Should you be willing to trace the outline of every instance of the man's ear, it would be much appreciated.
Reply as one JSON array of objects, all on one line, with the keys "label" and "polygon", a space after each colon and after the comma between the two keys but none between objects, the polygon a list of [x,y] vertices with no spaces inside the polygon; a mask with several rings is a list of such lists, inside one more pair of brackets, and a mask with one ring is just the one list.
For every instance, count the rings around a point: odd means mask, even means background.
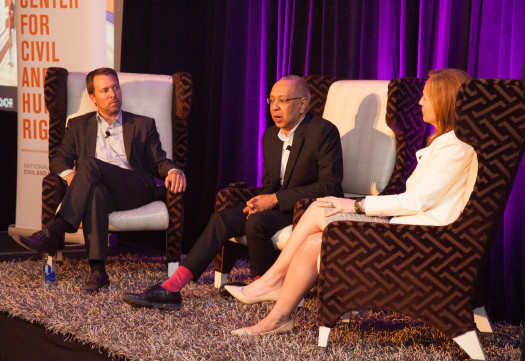
[{"label": "man's ear", "polygon": [[89,97],[93,104],[96,105],[96,100],[94,96],[94,94],[89,94]]},{"label": "man's ear", "polygon": [[308,112],[309,108],[309,102],[307,98],[306,97],[302,97],[300,101],[300,110],[301,114],[304,114]]}]

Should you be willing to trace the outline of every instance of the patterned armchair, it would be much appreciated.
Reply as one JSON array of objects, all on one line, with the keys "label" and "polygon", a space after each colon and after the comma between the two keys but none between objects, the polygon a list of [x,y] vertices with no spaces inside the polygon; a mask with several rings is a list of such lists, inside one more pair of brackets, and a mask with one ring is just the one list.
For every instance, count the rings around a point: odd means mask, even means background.
[{"label": "patterned armchair", "polygon": [[[419,103],[425,80],[412,78],[394,79],[389,83],[385,81],[342,81],[334,83],[335,78],[307,77],[312,93],[312,106],[316,105],[316,112],[323,112],[323,116],[337,125],[342,137],[345,172],[343,183],[343,191],[348,195],[361,195],[382,193],[387,194],[402,192],[405,188],[405,181],[412,172],[416,164],[415,152],[425,146],[426,132],[427,126],[422,120]],[[364,157],[354,156],[359,153],[353,147],[359,147],[350,137],[355,124],[360,117],[364,118],[368,128],[364,132],[372,133],[381,138],[381,134],[386,134],[390,138],[380,139],[379,153],[369,156],[375,159],[374,168],[370,167],[371,162]],[[221,287],[238,258],[246,254],[246,247],[238,242],[226,242],[215,259],[215,287]],[[219,191],[216,200],[216,211],[228,208],[245,201],[257,194],[257,188],[237,188],[229,187]],[[291,225],[276,233],[272,238],[277,249],[282,249],[291,232]],[[294,207],[294,223],[295,225],[310,203],[310,199],[301,199]],[[355,165],[363,170],[356,179],[356,173],[348,170]],[[358,104],[350,104],[352,99]]]},{"label": "patterned armchair", "polygon": [[[176,73],[172,76],[144,74],[118,73],[123,95],[123,110],[154,117],[163,147],[167,154],[183,171],[186,166],[187,158],[187,121],[191,106],[193,89],[191,75],[187,73]],[[110,231],[166,230],[166,252],[170,274],[177,268],[181,253],[183,224],[183,194],[167,192],[165,201],[156,201],[136,209],[110,213]],[[49,160],[53,159],[64,134],[67,119],[72,116],[84,114],[95,109],[88,96],[85,87],[85,73],[69,73],[65,68],[48,68],[44,87],[45,101],[49,114]],[[53,219],[57,209],[65,193],[66,187],[64,183],[57,175],[50,174],[43,179],[42,188],[42,226],[46,227]],[[83,242],[82,230],[75,234],[66,234],[66,241]]]},{"label": "patterned armchair", "polygon": [[[326,346],[330,329],[344,313],[355,309],[370,309],[394,311],[423,320],[457,342],[474,359],[485,359],[485,355],[474,328],[489,332],[491,327],[472,314],[479,305],[475,297],[483,264],[488,256],[501,220],[524,149],[525,131],[525,106],[521,81],[500,79],[475,79],[465,83],[458,93],[455,131],[458,138],[473,146],[478,156],[479,168],[474,190],[463,212],[455,222],[446,226],[423,226],[343,221],[330,223],[324,231],[320,263],[320,275],[318,287],[318,321],[320,326],[319,345]],[[481,306],[477,311],[485,312]]]}]

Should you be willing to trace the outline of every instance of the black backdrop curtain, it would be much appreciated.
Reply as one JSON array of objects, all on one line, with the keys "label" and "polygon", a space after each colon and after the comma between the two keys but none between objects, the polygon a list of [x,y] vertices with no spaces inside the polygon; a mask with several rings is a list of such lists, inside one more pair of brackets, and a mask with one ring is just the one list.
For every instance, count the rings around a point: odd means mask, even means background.
[{"label": "black backdrop curtain", "polygon": [[[525,2],[521,0],[362,0],[358,1],[232,0],[164,0],[126,0],[124,4],[121,71],[166,74],[182,71],[191,72],[194,82],[194,97],[189,127],[189,158],[186,172],[189,183],[186,195],[185,250],[189,248],[205,225],[212,211],[216,191],[230,182],[244,180],[256,185],[260,179],[261,165],[260,140],[265,128],[271,123],[265,100],[273,83],[283,75],[294,74],[302,75],[315,74],[334,75],[348,79],[386,79],[409,76],[425,77],[430,68],[453,67],[465,69],[474,77],[521,78],[522,65],[525,54]],[[525,225],[521,221],[525,192],[514,189],[486,276],[486,296],[490,315],[496,319],[519,320],[524,308],[523,293],[525,282],[525,269],[522,261],[525,257]],[[521,169],[515,184],[525,184],[525,170]]]}]

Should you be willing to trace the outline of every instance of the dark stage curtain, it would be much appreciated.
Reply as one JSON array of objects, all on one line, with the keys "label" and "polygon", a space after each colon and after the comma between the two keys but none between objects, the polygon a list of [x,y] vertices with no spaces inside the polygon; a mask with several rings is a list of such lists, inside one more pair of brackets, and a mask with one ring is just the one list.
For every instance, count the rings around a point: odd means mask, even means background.
[{"label": "dark stage curtain", "polygon": [[[525,51],[525,2],[521,0],[369,0],[354,1],[290,0],[199,0],[193,1],[169,0],[161,1],[125,0],[124,8],[121,71],[169,74],[179,71],[190,71],[194,80],[194,99],[189,130],[189,159],[187,173],[189,185],[186,197],[185,246],[189,247],[203,228],[213,209],[215,191],[233,181],[244,180],[251,184],[260,183],[261,161],[260,141],[263,131],[272,123],[265,101],[273,83],[283,75],[292,74],[304,75],[315,74],[333,75],[348,79],[387,79],[410,76],[425,77],[430,68],[455,67],[467,70],[474,77],[520,78]],[[525,201],[525,170],[521,167],[485,277],[486,303],[493,318],[516,322],[521,317],[524,304],[525,269],[522,264],[525,257],[525,223],[522,218]]]}]

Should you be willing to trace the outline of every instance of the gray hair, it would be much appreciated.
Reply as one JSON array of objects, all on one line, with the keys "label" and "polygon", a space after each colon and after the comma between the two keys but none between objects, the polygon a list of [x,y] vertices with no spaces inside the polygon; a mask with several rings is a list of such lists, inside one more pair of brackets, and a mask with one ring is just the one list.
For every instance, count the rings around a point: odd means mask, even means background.
[{"label": "gray hair", "polygon": [[295,96],[303,96],[307,98],[309,103],[311,97],[310,90],[306,81],[305,78],[297,75],[289,75],[284,77],[283,77],[279,80],[282,80],[289,81],[294,83],[294,88],[296,92]]}]

